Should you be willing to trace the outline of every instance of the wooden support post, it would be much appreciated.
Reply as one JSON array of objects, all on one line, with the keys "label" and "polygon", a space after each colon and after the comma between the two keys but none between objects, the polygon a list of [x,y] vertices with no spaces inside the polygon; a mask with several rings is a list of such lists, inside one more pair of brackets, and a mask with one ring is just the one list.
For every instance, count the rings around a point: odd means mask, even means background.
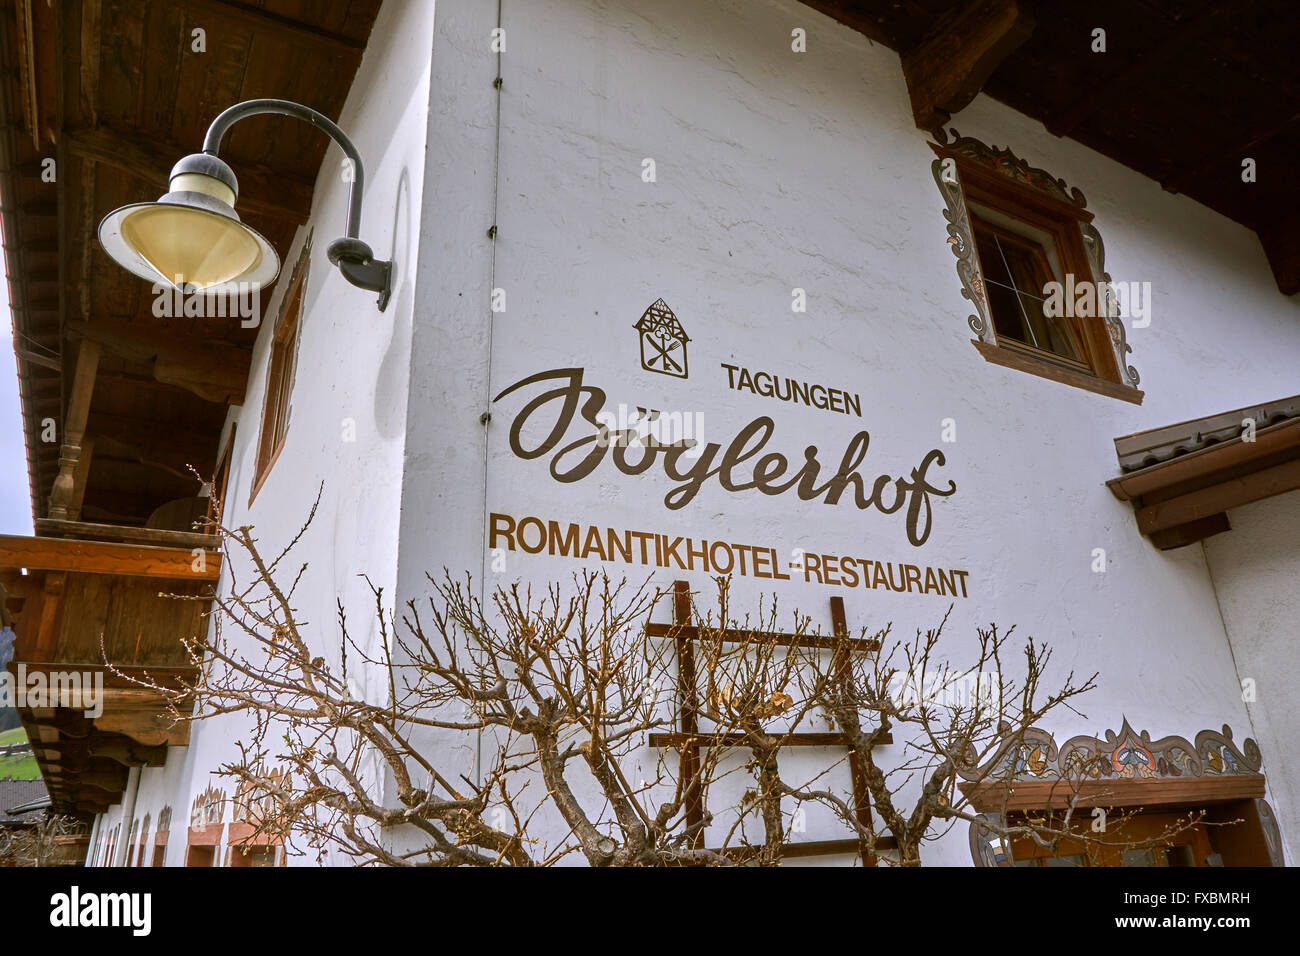
[{"label": "wooden support post", "polygon": [[[678,664],[678,696],[680,712],[679,726],[682,733],[690,735],[698,733],[698,704],[692,639],[686,636],[679,636],[676,640]],[[679,779],[685,782],[685,817],[688,825],[703,824],[704,814],[700,758],[697,744],[686,744],[680,750]],[[674,624],[687,627],[692,624],[689,584],[685,581],[675,581],[674,586]],[[692,847],[699,848],[705,844],[702,825],[692,838]]]},{"label": "wooden support post", "polygon": [[80,445],[80,451],[74,474],[74,486],[72,499],[68,507],[69,521],[79,521],[87,485],[89,471],[93,458],[95,441],[93,436],[83,435]]},{"label": "wooden support post", "polygon": [[[679,731],[672,733],[651,733],[646,741],[650,747],[676,747],[679,752],[679,780],[685,788],[685,818],[688,825],[704,821],[705,813],[700,779],[701,768],[700,747],[746,747],[746,735],[698,731],[698,692],[693,643],[701,635],[693,622],[688,581],[674,581],[673,625],[646,623],[646,636],[674,638],[678,660],[677,694],[679,710]],[[719,628],[710,631],[715,640],[831,649],[837,677],[845,681],[851,680],[851,653],[871,653],[879,649],[879,642],[850,639],[842,597],[830,598],[833,633],[830,638],[782,633]],[[858,851],[864,866],[877,866],[876,847],[893,847],[893,837],[878,837],[871,843],[860,838],[791,844],[781,854],[792,858]],[[871,832],[872,818],[865,770],[850,747],[849,758],[856,822]],[[784,745],[825,747],[849,744],[841,733],[794,732],[783,734]],[[750,849],[733,848],[720,851],[738,860],[747,859]],[[702,827],[691,841],[696,849],[704,845]],[[726,624],[726,612],[724,603],[719,624]],[[885,735],[880,744],[892,743],[892,736]]]},{"label": "wooden support post", "polygon": [[48,506],[49,517],[61,520],[70,520],[71,507],[77,500],[76,477],[83,438],[100,357],[100,346],[95,342],[83,340],[79,350],[69,399],[62,427],[63,431],[58,474],[54,480]]},{"label": "wooden support post", "polygon": [[59,609],[66,582],[66,572],[48,572],[45,577],[40,614],[38,621],[33,658],[43,661],[54,659],[57,645],[57,625],[59,618]]},{"label": "wooden support post", "polygon": [[[849,764],[857,822],[868,830],[872,830],[872,818],[865,772],[855,750],[849,749]],[[836,638],[847,641],[849,636],[843,600],[841,596],[831,596],[830,603],[833,631]],[[851,661],[846,653],[842,650],[835,653],[836,678],[846,684],[851,678]],[[875,867],[877,863],[874,844],[859,840],[859,853],[864,866]]]}]

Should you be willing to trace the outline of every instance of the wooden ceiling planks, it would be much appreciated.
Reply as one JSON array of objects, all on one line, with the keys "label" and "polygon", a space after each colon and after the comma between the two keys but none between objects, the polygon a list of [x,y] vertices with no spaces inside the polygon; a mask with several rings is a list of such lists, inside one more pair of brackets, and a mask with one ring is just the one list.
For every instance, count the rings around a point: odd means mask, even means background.
[{"label": "wooden ceiling planks", "polygon": [[[243,329],[237,319],[157,319],[149,286],[118,267],[99,249],[96,233],[101,216],[121,205],[158,198],[174,161],[200,149],[207,126],[219,111],[246,97],[271,96],[304,102],[337,118],[364,51],[380,0],[66,0],[54,5],[28,0],[1,0],[0,86],[0,192],[4,198],[3,223],[34,516],[44,516],[59,461],[60,441],[41,441],[42,423],[51,418],[60,430],[70,392],[70,360],[90,328],[104,344],[104,375],[96,382],[86,434],[104,437],[85,472],[85,515],[140,526],[155,507],[174,497],[193,494],[195,482],[176,473],[185,464],[210,473],[227,404],[240,401],[255,329]],[[240,215],[283,252],[310,212],[312,189],[328,140],[303,124],[275,118],[241,124],[222,147],[240,179]],[[42,181],[42,159],[57,157],[57,181]],[[192,372],[202,363],[224,371],[219,383]],[[97,334],[101,329],[118,336],[112,343]],[[139,348],[151,336],[159,347]]]},{"label": "wooden ceiling planks", "polygon": [[[1280,291],[1289,296],[1300,291],[1300,207],[1295,188],[1296,156],[1300,154],[1300,75],[1294,70],[1294,51],[1300,47],[1300,21],[1290,0],[1248,0],[1230,5],[1207,0],[1192,4],[1166,0],[1097,0],[1089,4],[1049,4],[1018,0],[1037,22],[1030,38],[1005,56],[984,82],[983,92],[1040,121],[1055,135],[1067,135],[1153,179],[1169,191],[1183,193],[1259,233]],[[905,57],[982,0],[964,0],[959,4],[899,3],[888,0],[805,0],[806,4],[891,47]],[[1106,30],[1106,53],[1092,52],[1092,30]],[[1256,182],[1242,181],[1242,160],[1256,160]]]}]

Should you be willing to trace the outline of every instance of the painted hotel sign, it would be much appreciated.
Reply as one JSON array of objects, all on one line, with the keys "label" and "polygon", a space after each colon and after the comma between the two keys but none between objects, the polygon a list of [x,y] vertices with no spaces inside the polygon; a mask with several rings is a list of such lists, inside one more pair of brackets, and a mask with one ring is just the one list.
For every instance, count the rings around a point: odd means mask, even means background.
[{"label": "painted hotel sign", "polygon": [[[494,407],[510,416],[506,431],[510,456],[532,469],[527,488],[544,479],[561,486],[598,485],[617,488],[624,514],[661,514],[638,529],[629,522],[559,520],[553,515],[564,507],[548,501],[545,518],[508,510],[489,514],[489,548],[529,554],[775,580],[797,579],[826,586],[967,597],[967,571],[883,560],[842,547],[788,549],[769,542],[746,542],[737,520],[703,534],[659,527],[706,492],[721,492],[744,509],[746,500],[764,496],[788,501],[791,522],[805,521],[801,509],[819,506],[851,510],[894,522],[911,547],[923,547],[934,528],[936,503],[957,493],[956,483],[942,475],[947,458],[939,448],[931,448],[909,467],[889,466],[872,453],[872,433],[861,426],[862,402],[857,391],[730,363],[718,363],[718,389],[835,414],[854,423],[852,430],[829,425],[809,443],[804,432],[779,428],[771,414],[760,414],[720,435],[714,426],[704,437],[681,428],[665,429],[661,414],[640,406],[629,419],[624,407],[615,415],[606,392],[585,367],[560,367],[527,373],[494,395]],[[657,299],[636,324],[642,369],[687,378],[686,331],[663,299]],[[725,417],[706,408],[694,416],[716,423]],[[781,413],[774,403],[764,411]]]}]

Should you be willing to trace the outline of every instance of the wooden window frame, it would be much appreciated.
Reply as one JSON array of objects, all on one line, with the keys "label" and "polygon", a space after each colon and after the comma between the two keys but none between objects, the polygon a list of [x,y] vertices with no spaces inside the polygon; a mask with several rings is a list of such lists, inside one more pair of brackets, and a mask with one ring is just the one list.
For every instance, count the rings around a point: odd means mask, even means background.
[{"label": "wooden window frame", "polygon": [[[1100,239],[1092,225],[1093,213],[1084,208],[1084,199],[1077,189],[1068,194],[1064,183],[1024,163],[1008,150],[990,148],[972,138],[954,136],[949,142],[929,144],[938,157],[934,164],[935,178],[948,203],[949,234],[966,297],[976,301],[983,317],[971,316],[971,329],[981,336],[971,341],[985,361],[1139,405],[1145,394],[1137,388],[1138,376],[1131,366],[1122,365],[1115,352],[1126,355],[1129,350],[1121,323],[1102,317],[1063,317],[1083,346],[1084,367],[1056,354],[997,334],[974,238],[973,219],[1004,228],[970,207],[982,207],[1051,237],[1063,276],[1073,274],[1076,284],[1110,282],[1103,265]],[[1094,258],[1084,240],[1085,230],[1092,237]]]},{"label": "wooden window frame", "polygon": [[228,439],[218,459],[218,464],[214,474],[210,493],[207,517],[207,530],[212,533],[218,533],[223,521],[238,422],[232,422]]},{"label": "wooden window frame", "polygon": [[310,235],[305,242],[282,298],[273,334],[264,389],[254,478],[249,498],[250,507],[271,472],[282,451],[288,436],[302,327],[305,295],[312,243]]},{"label": "wooden window frame", "polygon": [[[957,166],[961,186],[968,206],[985,207],[1048,235],[1054,244],[1063,275],[1073,274],[1076,281],[1097,282],[1078,227],[1080,222],[1092,222],[1092,214],[957,157]],[[1062,319],[1071,327],[1083,348],[1086,371],[1063,357],[998,335],[997,347],[1023,354],[1026,371],[1043,374],[1042,365],[1056,365],[1122,387],[1120,373],[1103,319],[1068,317]],[[972,218],[980,218],[977,212],[971,211]],[[978,262],[978,248],[973,252]],[[985,273],[981,263],[981,279]]]},{"label": "wooden window frame", "polygon": [[[1078,320],[1067,316],[1060,318],[1061,329],[1070,340],[1076,352],[1083,359],[1077,360],[1014,338],[1001,336],[996,327],[997,317],[992,315],[993,309],[990,301],[990,316],[994,323],[994,333],[998,338],[999,347],[1018,349],[1044,361],[1055,362],[1085,374],[1094,374],[1089,362],[1090,350],[1082,335]],[[1048,281],[1060,281],[1053,273],[1046,248],[1035,239],[1016,232],[1000,224],[984,218],[978,211],[972,211],[972,237],[980,230],[989,233],[1001,243],[1017,246],[1033,255],[1038,261],[1040,273],[1049,277]],[[990,282],[981,259],[981,268],[986,290]],[[1017,297],[1025,291],[1016,288]],[[975,255],[979,257],[977,238]]]},{"label": "wooden window frame", "polygon": [[149,865],[151,867],[161,867],[165,865],[166,851],[169,838],[169,831],[163,830],[155,832]]}]

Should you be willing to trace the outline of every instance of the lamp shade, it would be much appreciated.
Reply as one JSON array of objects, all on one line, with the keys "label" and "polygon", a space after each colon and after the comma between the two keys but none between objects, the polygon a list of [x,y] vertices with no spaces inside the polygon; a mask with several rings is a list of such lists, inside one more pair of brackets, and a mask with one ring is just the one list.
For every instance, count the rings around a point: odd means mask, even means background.
[{"label": "lamp shade", "polygon": [[177,164],[170,177],[171,191],[155,202],[127,205],[111,212],[99,225],[99,239],[105,251],[127,270],[149,281],[161,282],[185,291],[218,294],[236,291],[242,285],[260,287],[273,281],[279,273],[279,258],[267,239],[240,221],[232,205],[238,192],[233,173],[219,158],[196,153]]}]

